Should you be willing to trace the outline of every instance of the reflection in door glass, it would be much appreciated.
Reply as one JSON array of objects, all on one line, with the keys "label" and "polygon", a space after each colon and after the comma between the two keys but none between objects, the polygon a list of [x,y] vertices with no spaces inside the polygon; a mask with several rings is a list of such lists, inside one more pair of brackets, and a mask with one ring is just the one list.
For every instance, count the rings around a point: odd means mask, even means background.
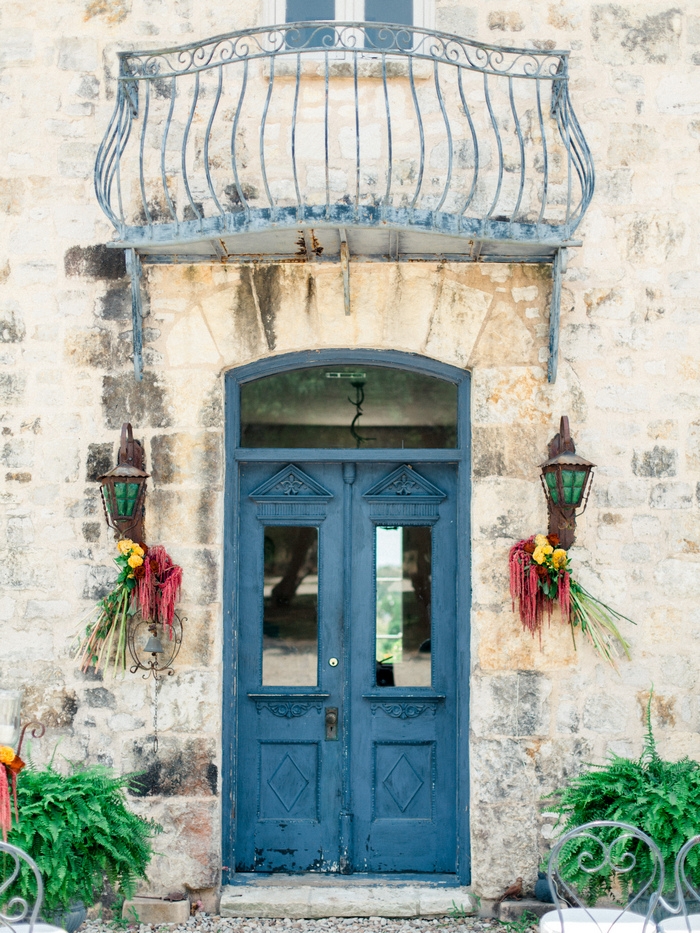
[{"label": "reflection in door glass", "polygon": [[241,385],[241,446],[263,448],[455,448],[457,441],[457,385],[431,376],[387,367],[338,365],[334,367],[311,367],[267,376]]},{"label": "reflection in door glass", "polygon": [[267,526],[264,530],[264,596],[262,686],[313,686],[317,685],[318,624],[318,528],[312,527]]},{"label": "reflection in door glass", "polygon": [[422,687],[431,686],[431,528],[422,526],[405,526],[401,527],[376,527],[376,686],[395,686]]}]

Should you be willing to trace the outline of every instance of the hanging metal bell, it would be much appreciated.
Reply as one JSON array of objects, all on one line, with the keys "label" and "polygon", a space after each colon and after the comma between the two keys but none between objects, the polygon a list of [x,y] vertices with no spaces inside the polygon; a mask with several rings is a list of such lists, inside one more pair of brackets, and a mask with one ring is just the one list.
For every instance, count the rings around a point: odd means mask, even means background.
[{"label": "hanging metal bell", "polygon": [[164,650],[160,639],[156,634],[151,634],[144,648],[145,653],[158,654],[164,653]]}]

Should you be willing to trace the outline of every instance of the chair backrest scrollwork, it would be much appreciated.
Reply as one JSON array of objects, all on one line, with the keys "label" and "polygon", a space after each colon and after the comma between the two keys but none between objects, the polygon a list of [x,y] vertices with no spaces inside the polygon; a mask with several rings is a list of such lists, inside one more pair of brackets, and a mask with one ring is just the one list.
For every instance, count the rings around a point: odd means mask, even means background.
[{"label": "chair backrest scrollwork", "polygon": [[[15,925],[20,923],[29,925],[28,933],[31,933],[40,911],[43,899],[43,883],[41,874],[34,860],[21,849],[13,845],[0,841],[0,910],[0,933],[5,929],[13,929]],[[12,886],[20,874],[22,863],[26,864],[33,873],[35,878],[37,894],[33,906],[23,897],[16,895],[12,895]],[[11,872],[5,877],[8,861],[11,866]]]},{"label": "chair backrest scrollwork", "polygon": [[676,904],[671,905],[664,901],[664,906],[670,913],[679,914],[684,918],[686,929],[691,931],[691,923],[689,917],[693,914],[700,914],[700,906],[692,910],[689,901],[700,904],[700,835],[695,835],[684,844],[677,854],[674,866],[675,891],[677,900]]},{"label": "chair backrest scrollwork", "polygon": [[586,910],[592,922],[597,922],[591,911],[597,901],[614,902],[621,916],[627,913],[643,914],[646,918],[644,930],[654,930],[656,925],[651,917],[661,898],[664,887],[664,862],[658,847],[651,837],[632,825],[620,822],[600,820],[586,823],[562,835],[555,844],[550,854],[547,877],[551,893],[563,931],[562,899],[571,906]]}]

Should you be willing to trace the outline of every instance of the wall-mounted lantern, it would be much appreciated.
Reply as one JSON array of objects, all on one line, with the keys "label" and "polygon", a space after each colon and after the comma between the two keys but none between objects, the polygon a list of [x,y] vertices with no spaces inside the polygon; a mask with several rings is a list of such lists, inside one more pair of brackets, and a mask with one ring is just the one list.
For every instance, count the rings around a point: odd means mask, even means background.
[{"label": "wall-mounted lantern", "polygon": [[549,516],[549,534],[558,534],[562,548],[568,549],[574,542],[576,517],[585,511],[591,484],[593,463],[576,454],[575,446],[570,434],[568,416],[561,416],[560,431],[549,443],[549,459],[541,465],[541,480],[547,500]]},{"label": "wall-mounted lantern", "polygon": [[130,538],[138,542],[143,541],[143,526],[145,491],[146,484],[149,474],[144,471],[144,455],[142,445],[133,438],[132,426],[129,422],[122,425],[120,447],[117,466],[99,478],[102,498],[107,524],[114,529],[116,538]]}]

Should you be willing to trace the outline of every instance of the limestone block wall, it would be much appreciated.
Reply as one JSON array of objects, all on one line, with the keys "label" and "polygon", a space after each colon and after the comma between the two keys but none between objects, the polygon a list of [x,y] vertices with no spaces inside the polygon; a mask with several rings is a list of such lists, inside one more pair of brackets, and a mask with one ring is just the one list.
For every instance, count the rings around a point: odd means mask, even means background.
[{"label": "limestone block wall", "polygon": [[[146,269],[145,379],[135,384],[131,370],[130,293],[121,255],[103,248],[113,233],[94,200],[91,176],[96,149],[112,110],[117,49],[182,42],[261,22],[256,3],[222,5],[200,0],[5,0],[0,11],[0,318],[0,477],[0,676],[3,686],[25,686],[25,713],[47,723],[47,737],[31,749],[34,761],[46,761],[59,741],[59,756],[146,772],[134,808],[161,821],[166,829],[151,871],[151,891],[216,889],[219,883],[223,497],[223,374],[228,368],[273,354],[324,346],[404,349],[470,369],[473,380],[473,608],[460,625],[472,625],[471,812],[474,889],[488,898],[519,875],[532,882],[552,828],[542,796],[588,761],[601,761],[607,752],[639,753],[645,697],[654,682],[656,728],[663,754],[700,756],[700,706],[695,648],[700,630],[700,399],[699,274],[700,17],[691,2],[672,7],[647,0],[617,4],[437,0],[437,27],[487,41],[541,48],[571,48],[572,96],[593,151],[599,184],[580,234],[584,246],[571,252],[562,301],[562,347],[557,384],[546,384],[549,271],[535,266],[420,264],[351,266],[352,314],[344,316],[341,269],[330,265],[273,267],[191,266]],[[146,540],[164,543],[185,569],[182,610],[189,622],[176,676],[164,683],[159,696],[160,753],[153,755],[153,682],[81,675],[69,653],[85,613],[113,579],[113,541],[103,522],[96,477],[114,462],[119,429],[127,419],[145,445],[150,481]],[[540,645],[520,630],[508,597],[507,552],[514,540],[544,528],[546,515],[537,470],[562,413],[568,413],[579,451],[599,465],[572,556],[581,581],[638,622],[625,628],[633,654],[616,675],[554,620]]]}]

